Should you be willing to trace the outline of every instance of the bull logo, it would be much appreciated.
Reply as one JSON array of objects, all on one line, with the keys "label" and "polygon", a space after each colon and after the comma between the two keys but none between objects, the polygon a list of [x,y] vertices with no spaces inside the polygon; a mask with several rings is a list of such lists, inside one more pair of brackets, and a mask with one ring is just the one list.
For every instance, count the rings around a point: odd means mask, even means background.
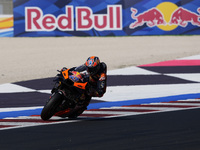
[{"label": "bull logo", "polygon": [[[174,24],[179,25],[183,27],[185,27],[188,25],[188,21],[189,22],[194,25],[199,26],[200,26],[199,15],[195,13],[183,8],[184,7],[179,7],[172,15],[171,17],[170,24]],[[200,8],[199,8],[197,10],[200,14]]]},{"label": "bull logo", "polygon": [[[200,19],[199,21],[200,15],[185,8],[181,7],[179,7],[173,3],[169,2],[164,2],[162,3],[161,3],[157,6],[150,9],[142,13],[138,14],[138,10],[134,8],[132,8],[130,9],[132,13],[131,14],[132,19],[136,21],[132,22],[129,26],[130,29],[134,29],[145,24],[149,27],[151,28],[156,26],[162,30],[169,31],[174,30],[177,26],[185,27],[190,23],[195,26],[199,26],[200,28]],[[200,6],[198,9],[197,7],[197,12],[200,13]],[[174,9],[168,9],[169,7]]]},{"label": "bull logo", "polygon": [[139,26],[141,26],[145,24],[146,22],[147,26],[152,27],[163,24],[166,24],[166,22],[165,22],[163,14],[156,8],[155,7],[151,9],[146,11],[145,12],[140,14],[136,16],[137,10],[138,9],[131,8],[132,13],[131,17],[136,20],[135,22],[130,24],[130,28],[133,29]]}]

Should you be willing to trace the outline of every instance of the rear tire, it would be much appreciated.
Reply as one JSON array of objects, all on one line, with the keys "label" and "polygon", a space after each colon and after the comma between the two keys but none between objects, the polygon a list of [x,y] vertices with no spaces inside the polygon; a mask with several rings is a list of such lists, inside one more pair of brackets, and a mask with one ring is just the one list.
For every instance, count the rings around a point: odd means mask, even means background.
[{"label": "rear tire", "polygon": [[44,121],[50,119],[56,112],[57,107],[61,104],[62,100],[62,95],[58,93],[55,94],[48,100],[43,109],[41,113],[41,117]]}]

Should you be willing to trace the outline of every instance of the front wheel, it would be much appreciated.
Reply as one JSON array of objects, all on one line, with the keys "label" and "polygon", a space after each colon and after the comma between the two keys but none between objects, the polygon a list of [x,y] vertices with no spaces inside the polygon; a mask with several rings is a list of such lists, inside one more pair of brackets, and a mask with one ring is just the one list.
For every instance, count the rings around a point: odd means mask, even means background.
[{"label": "front wheel", "polygon": [[62,95],[59,93],[55,93],[47,102],[44,107],[41,113],[41,117],[43,120],[47,120],[51,118],[56,112],[57,107],[61,104],[62,100]]}]

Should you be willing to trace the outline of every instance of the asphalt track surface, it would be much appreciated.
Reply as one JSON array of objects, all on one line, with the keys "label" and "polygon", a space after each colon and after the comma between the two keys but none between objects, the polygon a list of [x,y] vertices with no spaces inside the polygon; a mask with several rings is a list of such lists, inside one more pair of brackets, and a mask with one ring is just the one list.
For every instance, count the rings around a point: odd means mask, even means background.
[{"label": "asphalt track surface", "polygon": [[[91,149],[92,150],[101,149],[108,150],[112,149],[119,150],[183,150],[200,150],[200,123],[199,118],[200,112],[200,108],[163,112],[136,115],[132,115],[124,117],[120,117],[95,119],[84,119],[80,118],[78,122],[65,122],[57,124],[51,124],[38,126],[18,128],[0,131],[0,149],[5,150],[11,150],[15,149],[24,150],[46,150],[87,150]],[[193,81],[167,76],[165,73],[170,73],[174,70],[179,73],[183,71],[187,71],[190,73],[199,73],[198,64],[197,68],[193,66],[185,68],[180,67],[179,71],[176,67],[165,67],[162,71],[162,67],[148,67],[151,71],[162,72],[158,75],[150,75],[142,76],[132,75],[131,79],[135,79],[132,85],[153,85],[155,82],[161,84],[168,84],[172,83],[179,84],[181,83],[190,85]],[[2,108],[10,107],[16,104],[14,100],[16,99],[16,93],[1,93],[2,100],[1,98]],[[46,86],[41,89],[48,89],[52,86],[44,83],[53,79],[45,79],[43,83],[38,80],[33,81],[14,83],[22,86],[29,87],[33,89],[38,89],[35,85],[39,86],[39,84],[32,84],[32,82],[40,83]],[[25,96],[20,96],[22,99],[20,106],[39,106],[44,103],[42,101],[31,103],[31,100],[25,101],[29,97],[31,93],[23,93]],[[125,80],[130,76],[120,76],[123,82],[112,82],[116,80],[117,76],[109,77],[109,85],[117,84],[115,86],[124,85],[128,85],[131,83]],[[40,94],[35,96],[38,96],[43,99]],[[197,80],[194,84],[199,84]],[[44,97],[48,97],[47,93]],[[38,92],[34,93],[38,94]]]},{"label": "asphalt track surface", "polygon": [[112,149],[129,150],[200,150],[200,123],[199,119],[200,113],[200,109],[192,109],[190,110],[176,111],[170,112],[156,113],[124,117],[120,117],[108,119],[90,120],[73,123],[50,125],[22,128],[7,130],[2,130],[0,133],[0,144],[2,150],[22,149],[37,150],[42,150],[46,149],[51,150],[65,150],[69,149],[76,150],[92,150],[101,149],[108,150]]}]

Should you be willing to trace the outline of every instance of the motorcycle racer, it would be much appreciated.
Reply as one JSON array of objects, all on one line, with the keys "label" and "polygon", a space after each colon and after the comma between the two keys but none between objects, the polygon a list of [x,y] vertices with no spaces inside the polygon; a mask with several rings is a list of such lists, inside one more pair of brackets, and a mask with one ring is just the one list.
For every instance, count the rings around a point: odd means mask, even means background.
[{"label": "motorcycle racer", "polygon": [[76,118],[86,110],[89,104],[92,97],[102,97],[106,91],[107,82],[107,67],[105,63],[104,62],[100,62],[99,58],[96,56],[90,56],[84,64],[78,67],[68,68],[64,67],[60,70],[56,70],[59,72],[56,76],[53,81],[55,82],[54,86],[51,91],[52,94],[47,101],[41,113],[41,117],[43,120],[47,120],[51,118],[53,115],[65,118],[66,117],[73,119]]},{"label": "motorcycle racer", "polygon": [[[73,115],[69,116],[69,118],[75,118],[81,114],[83,113],[83,111],[87,109],[87,107],[89,104],[92,97],[102,97],[106,91],[107,83],[107,66],[104,62],[100,62],[100,59],[96,56],[92,56],[88,58],[85,63],[77,67],[70,68],[69,71],[76,71],[80,73],[80,74],[84,76],[84,82],[87,82],[86,91],[84,95],[80,96],[79,101],[77,106],[76,104],[76,109],[74,109],[74,111]],[[61,71],[63,71],[67,69],[65,66]],[[56,87],[52,90],[52,94],[56,88],[57,90],[57,87]]]},{"label": "motorcycle racer", "polygon": [[85,99],[82,104],[82,105],[74,116],[70,116],[70,118],[75,118],[81,114],[82,114],[83,111],[86,110],[88,105],[89,105],[91,98],[92,97],[102,97],[106,91],[107,83],[107,66],[104,62],[100,62],[100,59],[96,56],[92,56],[88,58],[84,64],[78,67],[74,68],[74,70],[79,72],[88,76],[87,81],[88,79],[88,83],[87,85]]},{"label": "motorcycle racer", "polygon": [[87,76],[88,74],[88,83],[87,94],[92,97],[102,97],[106,91],[106,87],[107,73],[107,66],[104,62],[100,62],[100,59],[96,56],[92,56],[87,59],[87,60],[84,64],[76,68],[75,67],[75,71],[77,71],[81,73],[84,73],[86,71]]}]

